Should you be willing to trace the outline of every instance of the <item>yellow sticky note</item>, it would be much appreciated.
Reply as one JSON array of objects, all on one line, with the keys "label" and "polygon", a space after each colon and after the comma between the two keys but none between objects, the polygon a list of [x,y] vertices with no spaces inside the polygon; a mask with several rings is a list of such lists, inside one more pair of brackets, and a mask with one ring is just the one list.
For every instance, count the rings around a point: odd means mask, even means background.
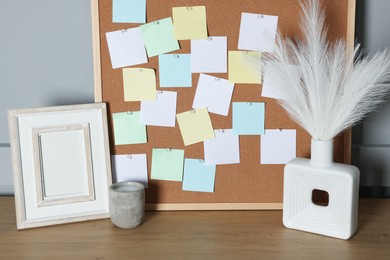
[{"label": "yellow sticky note", "polygon": [[228,60],[228,64],[229,82],[234,83],[245,83],[252,84],[261,83],[261,52],[233,51],[229,51]]},{"label": "yellow sticky note", "polygon": [[176,39],[178,40],[199,39],[203,39],[207,38],[206,10],[204,6],[190,6],[186,7],[174,7],[172,8],[174,28],[174,34]]},{"label": "yellow sticky note", "polygon": [[182,136],[185,146],[211,139],[215,138],[215,136],[209,115],[209,114],[206,108],[197,109],[181,113],[176,115],[178,123]]},{"label": "yellow sticky note", "polygon": [[140,68],[124,68],[123,71],[124,101],[135,101],[152,100],[156,100],[156,78],[154,69]]}]

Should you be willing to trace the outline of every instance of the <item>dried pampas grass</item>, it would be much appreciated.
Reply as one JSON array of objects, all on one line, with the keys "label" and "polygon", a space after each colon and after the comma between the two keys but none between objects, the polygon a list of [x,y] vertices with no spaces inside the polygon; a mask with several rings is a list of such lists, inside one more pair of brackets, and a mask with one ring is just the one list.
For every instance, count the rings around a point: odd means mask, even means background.
[{"label": "dried pampas grass", "polygon": [[345,41],[339,40],[332,45],[327,39],[327,30],[325,24],[325,15],[318,0],[308,0],[302,4],[301,27],[303,37],[299,40],[283,39],[280,34],[277,36],[274,53],[267,55],[267,59],[280,65],[277,79],[280,96],[279,102],[292,119],[302,127],[316,140],[332,140],[336,135],[360,121],[365,115],[375,109],[383,101],[385,94],[390,90],[390,54],[389,50],[370,56],[363,57],[358,54],[359,46],[355,47],[354,51],[348,51]]}]

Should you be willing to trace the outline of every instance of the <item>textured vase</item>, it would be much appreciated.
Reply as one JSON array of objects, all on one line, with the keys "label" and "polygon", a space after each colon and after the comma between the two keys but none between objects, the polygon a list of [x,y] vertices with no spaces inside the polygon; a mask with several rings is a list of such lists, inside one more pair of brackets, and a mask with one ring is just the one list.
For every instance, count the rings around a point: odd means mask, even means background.
[{"label": "textured vase", "polygon": [[142,183],[134,182],[117,182],[119,183],[112,184],[109,188],[109,208],[111,220],[113,224],[121,228],[133,228],[138,226],[142,223],[144,215],[145,207],[145,196],[144,187]]},{"label": "textured vase", "polygon": [[[337,163],[333,162],[333,140],[327,141],[323,141],[311,140],[311,159],[301,158],[296,158],[285,165],[284,176],[283,213],[283,224],[288,228],[310,232],[342,239],[348,239],[356,232],[358,220],[359,170],[355,166]],[[313,193],[316,189],[328,195],[328,202],[326,206],[313,202]]]}]

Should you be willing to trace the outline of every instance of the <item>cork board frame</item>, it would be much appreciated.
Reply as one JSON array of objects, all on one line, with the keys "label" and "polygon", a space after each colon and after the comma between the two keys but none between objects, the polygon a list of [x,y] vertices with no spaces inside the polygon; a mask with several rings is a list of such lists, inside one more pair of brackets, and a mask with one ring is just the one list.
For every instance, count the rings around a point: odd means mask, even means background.
[{"label": "cork board frame", "polygon": [[[203,158],[203,143],[184,146],[178,124],[175,128],[147,126],[148,144],[114,145],[112,117],[112,113],[130,111],[139,111],[141,102],[125,102],[123,96],[122,69],[112,69],[105,33],[139,26],[139,24],[112,23],[112,0],[100,0],[99,4],[100,40],[102,83],[101,93],[102,101],[108,103],[108,111],[111,154],[131,154],[146,153],[148,160],[149,188],[146,189],[146,209],[151,210],[229,210],[282,209],[283,185],[283,165],[263,165],[259,164],[260,152],[260,136],[240,136],[240,164],[216,166],[215,193],[207,193],[183,191],[181,182],[150,180],[153,148],[185,149],[185,158]],[[299,37],[299,0],[259,0],[255,1],[237,0],[188,0],[184,1],[176,0],[167,1],[155,0],[147,0],[147,23],[172,16],[172,7],[183,6],[206,6],[208,36],[228,36],[228,50],[237,50],[241,13],[244,12],[279,16],[278,29],[290,37]],[[236,84],[231,102],[266,102],[265,129],[297,129],[297,157],[310,157],[310,136],[289,118],[280,106],[274,100],[261,97],[261,84]],[[329,28],[329,40],[340,38],[346,39],[352,51],[354,42],[355,0],[328,0],[322,2],[326,12],[326,22]],[[178,95],[177,113],[191,110],[199,74],[195,72],[192,76],[192,88],[171,88],[162,90],[176,91]],[[350,130],[337,137],[335,141],[335,161],[350,163],[351,135]],[[210,114],[214,130],[231,128],[231,106],[227,117]],[[152,68],[156,71],[157,87],[159,91],[158,57],[152,57],[147,64],[132,66],[138,68]],[[179,40],[180,50],[170,53],[190,53],[190,40]],[[227,74],[215,73],[206,74],[227,79]]]}]

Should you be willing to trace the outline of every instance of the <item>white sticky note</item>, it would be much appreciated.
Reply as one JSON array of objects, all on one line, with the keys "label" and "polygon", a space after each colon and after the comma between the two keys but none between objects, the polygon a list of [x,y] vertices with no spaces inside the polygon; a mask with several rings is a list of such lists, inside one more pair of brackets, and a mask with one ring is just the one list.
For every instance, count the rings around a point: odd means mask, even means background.
[{"label": "white sticky note", "polygon": [[116,182],[129,181],[133,181],[143,183],[146,189],[148,186],[147,159],[147,154],[130,154],[128,155],[112,155],[112,164],[113,172],[116,178]]},{"label": "white sticky note", "polygon": [[[287,76],[280,64],[271,61],[267,61],[266,64],[261,96],[270,98],[279,99],[283,99],[284,94],[283,87],[288,87],[292,84],[300,84],[300,75],[298,72],[298,67],[295,65],[287,65],[289,71],[294,73]],[[288,84],[286,86],[283,84]]]},{"label": "white sticky note", "polygon": [[177,93],[170,91],[157,91],[157,97],[155,101],[141,101],[141,107],[140,112],[141,114],[140,119],[143,124],[148,125],[160,126],[171,127],[175,127],[176,117]]},{"label": "white sticky note", "polygon": [[191,69],[193,73],[206,73],[204,72],[213,73],[227,73],[227,37],[209,37],[206,39],[199,39],[191,40]]},{"label": "white sticky note", "polygon": [[106,33],[106,37],[112,66],[114,69],[134,65],[147,63],[148,61],[144,44],[142,35],[141,31],[138,27],[134,28],[116,31]]},{"label": "white sticky note", "polygon": [[232,129],[221,129],[219,130],[215,130],[215,137],[216,138],[204,141],[205,163],[209,165],[216,164],[216,165],[227,164],[236,164],[240,163],[239,135],[234,135]]},{"label": "white sticky note", "polygon": [[193,108],[200,108],[207,107],[209,112],[226,116],[228,115],[230,105],[233,91],[234,87],[234,83],[230,83],[228,80],[203,74],[200,75],[195,95],[193,104]]},{"label": "white sticky note", "polygon": [[273,52],[275,43],[275,39],[277,28],[278,16],[273,16],[260,14],[246,13],[242,13],[241,18],[240,29],[239,34],[238,49],[245,50],[249,50],[263,52]]},{"label": "white sticky note", "polygon": [[296,157],[296,129],[265,129],[265,134],[261,136],[260,149],[260,164],[285,164]]}]

